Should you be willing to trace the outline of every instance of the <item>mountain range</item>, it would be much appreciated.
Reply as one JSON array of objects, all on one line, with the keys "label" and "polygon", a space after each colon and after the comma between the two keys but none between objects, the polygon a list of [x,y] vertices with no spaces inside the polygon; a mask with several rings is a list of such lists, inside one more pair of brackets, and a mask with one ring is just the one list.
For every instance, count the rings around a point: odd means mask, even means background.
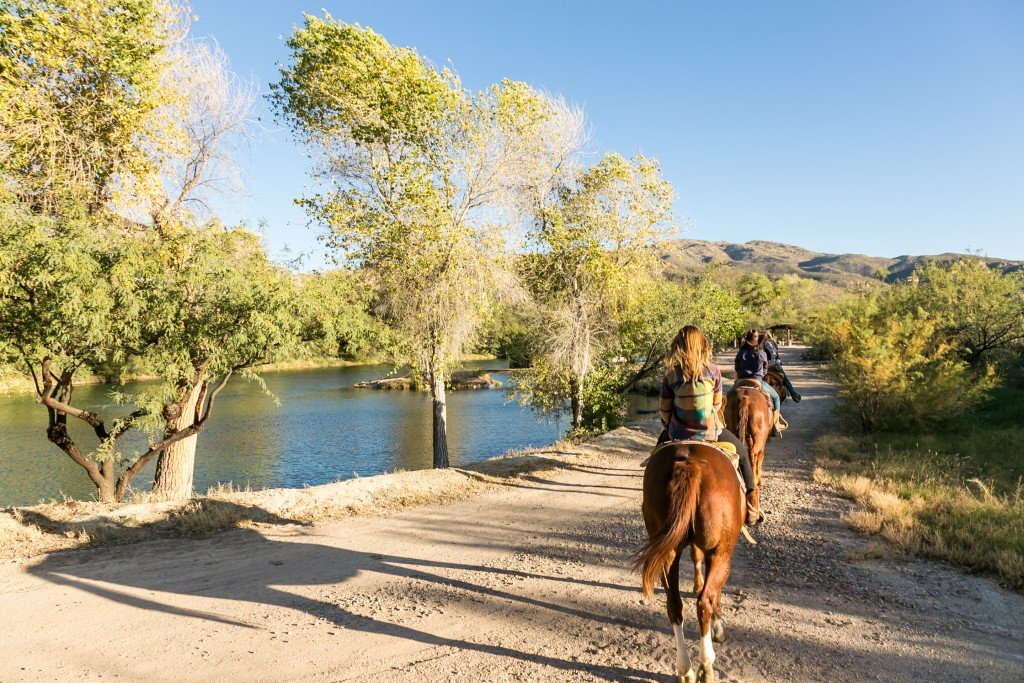
[{"label": "mountain range", "polygon": [[876,281],[880,279],[891,282],[907,278],[919,267],[928,261],[946,261],[964,257],[982,259],[989,267],[1008,272],[1024,269],[1024,262],[973,255],[949,253],[930,255],[903,255],[890,258],[847,253],[839,254],[817,252],[792,245],[770,241],[756,240],[738,244],[729,242],[680,239],[671,243],[662,257],[668,271],[681,274],[694,274],[714,264],[733,267],[745,272],[759,272],[774,278],[784,275],[793,274],[845,288],[863,281]]}]

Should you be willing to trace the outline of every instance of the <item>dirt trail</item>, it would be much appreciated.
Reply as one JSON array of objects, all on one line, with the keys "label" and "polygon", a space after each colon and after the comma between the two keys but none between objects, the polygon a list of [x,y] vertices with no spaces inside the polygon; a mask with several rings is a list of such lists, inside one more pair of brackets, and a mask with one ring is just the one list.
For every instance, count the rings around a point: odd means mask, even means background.
[{"label": "dirt trail", "polygon": [[[462,501],[374,518],[355,518],[308,528],[286,525],[237,530],[206,540],[176,540],[53,555],[33,565],[11,564],[0,568],[0,681],[119,678],[133,680],[308,680],[673,681],[674,653],[661,592],[651,604],[642,603],[628,560],[643,534],[639,510],[640,461],[651,437],[624,429],[600,439],[603,454],[582,465],[527,478]],[[756,533],[759,546],[740,545],[724,601],[727,641],[717,648],[716,670],[725,681],[907,681],[1024,680],[1024,599],[992,583],[928,561],[852,561],[846,556],[866,544],[839,520],[850,505],[813,482],[809,442],[827,423],[833,394],[811,365],[796,362],[794,350],[785,350],[794,381],[804,392],[805,402],[784,408],[793,428],[767,451],[764,502],[770,518]],[[696,654],[694,610],[688,600],[686,630]]]}]

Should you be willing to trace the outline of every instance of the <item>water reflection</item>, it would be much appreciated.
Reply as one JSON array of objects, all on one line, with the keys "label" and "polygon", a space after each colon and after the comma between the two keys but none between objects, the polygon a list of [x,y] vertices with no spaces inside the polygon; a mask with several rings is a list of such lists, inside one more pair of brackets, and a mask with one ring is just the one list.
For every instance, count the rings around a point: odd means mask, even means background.
[{"label": "water reflection", "polygon": [[[398,469],[418,469],[431,467],[431,404],[425,395],[409,392],[351,389],[354,383],[387,374],[389,366],[353,367],[267,373],[264,378],[279,404],[251,384],[236,379],[220,394],[214,415],[199,440],[195,482],[198,491],[220,482],[258,487],[301,487]],[[0,505],[24,504],[62,496],[89,498],[94,491],[81,469],[45,439],[46,413],[28,394],[0,398]],[[507,399],[504,391],[461,391],[449,393],[449,453],[453,466],[491,457],[512,449],[550,444],[564,432],[565,423],[539,418]],[[108,386],[85,386],[76,390],[75,403],[88,408],[103,408],[103,414],[128,412],[128,408],[111,406]],[[87,426],[71,419],[71,431],[83,446],[93,448],[96,439]],[[147,440],[140,434],[122,439],[123,451],[143,449]],[[148,488],[154,475],[155,461],[134,479],[137,487]],[[504,368],[499,361],[485,361],[469,367]]]}]

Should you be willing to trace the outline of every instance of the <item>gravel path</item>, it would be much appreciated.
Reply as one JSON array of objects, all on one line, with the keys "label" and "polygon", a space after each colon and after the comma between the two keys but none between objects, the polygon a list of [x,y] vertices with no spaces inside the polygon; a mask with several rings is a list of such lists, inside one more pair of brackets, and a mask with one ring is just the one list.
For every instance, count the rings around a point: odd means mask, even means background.
[{"label": "gravel path", "polygon": [[[581,465],[518,480],[463,501],[305,528],[291,525],[245,528],[205,540],[178,540],[53,555],[35,564],[0,567],[0,639],[5,645],[0,681],[120,678],[132,680],[529,681],[673,681],[674,651],[661,592],[650,605],[640,599],[637,577],[628,570],[629,557],[642,540],[639,463],[652,438],[640,432],[620,430],[597,441],[598,453]],[[760,545],[740,544],[723,602],[727,641],[717,647],[716,669],[724,681],[909,681],[1024,681],[1024,599],[989,581],[928,561],[847,560],[865,542],[840,522],[849,504],[813,482],[809,442],[827,426],[833,393],[814,368],[786,349],[792,378],[806,394],[801,405],[785,404],[791,430],[768,446],[764,503],[769,520],[755,531]],[[697,653],[693,600],[687,599],[686,626],[692,656]]]}]

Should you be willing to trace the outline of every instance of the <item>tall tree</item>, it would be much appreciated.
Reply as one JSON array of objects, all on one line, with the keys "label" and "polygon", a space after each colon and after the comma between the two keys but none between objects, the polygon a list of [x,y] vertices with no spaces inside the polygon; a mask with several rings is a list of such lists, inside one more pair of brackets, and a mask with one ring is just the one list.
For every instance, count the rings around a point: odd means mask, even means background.
[{"label": "tall tree", "polygon": [[573,429],[582,427],[585,383],[601,351],[618,333],[618,325],[627,309],[658,276],[658,246],[668,224],[674,192],[670,184],[661,178],[657,163],[640,155],[630,160],[612,152],[553,190],[551,201],[541,207],[529,232],[531,252],[526,261],[525,277],[540,308],[543,321],[541,341],[544,351],[535,358],[535,364],[546,367],[551,386],[565,386],[571,407]]},{"label": "tall tree", "polygon": [[542,192],[538,187],[555,174],[580,137],[581,117],[570,108],[519,83],[506,81],[478,93],[466,90],[452,69],[436,69],[411,49],[394,47],[372,30],[309,14],[287,42],[292,54],[271,97],[280,116],[319,161],[314,173],[322,191],[298,200],[314,219],[328,228],[326,240],[348,264],[361,268],[374,279],[388,320],[405,336],[410,361],[429,390],[433,405],[434,467],[448,466],[446,381],[453,363],[464,353],[490,300],[515,288],[504,261],[519,211]]}]

